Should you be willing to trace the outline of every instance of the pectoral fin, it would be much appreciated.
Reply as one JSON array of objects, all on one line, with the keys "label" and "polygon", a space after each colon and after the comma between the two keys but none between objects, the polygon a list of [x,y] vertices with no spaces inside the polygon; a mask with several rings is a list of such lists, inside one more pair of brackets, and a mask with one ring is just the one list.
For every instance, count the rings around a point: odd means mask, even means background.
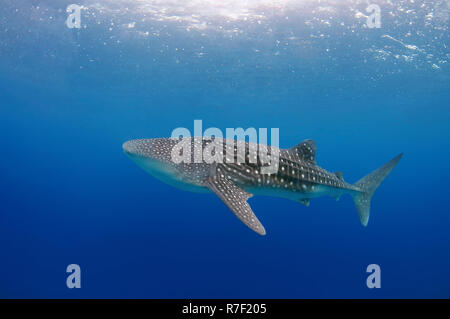
[{"label": "pectoral fin", "polygon": [[221,178],[216,175],[216,176],[209,178],[205,185],[208,188],[220,198],[228,207],[243,223],[256,232],[261,235],[265,235],[266,232],[263,226],[253,212],[246,200],[254,195],[247,192],[226,178]]}]

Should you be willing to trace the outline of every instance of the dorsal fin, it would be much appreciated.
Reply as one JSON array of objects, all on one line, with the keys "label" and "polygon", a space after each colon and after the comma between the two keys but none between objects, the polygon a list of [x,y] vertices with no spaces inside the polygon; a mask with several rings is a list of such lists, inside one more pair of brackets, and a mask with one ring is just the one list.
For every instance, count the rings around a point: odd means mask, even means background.
[{"label": "dorsal fin", "polygon": [[339,180],[344,181],[343,177],[343,173],[339,171],[334,173],[338,179],[341,179]]},{"label": "dorsal fin", "polygon": [[297,156],[301,160],[303,160],[313,164],[316,164],[315,154],[316,152],[316,145],[314,141],[310,139],[304,141],[297,145],[288,150],[290,151],[292,155]]}]

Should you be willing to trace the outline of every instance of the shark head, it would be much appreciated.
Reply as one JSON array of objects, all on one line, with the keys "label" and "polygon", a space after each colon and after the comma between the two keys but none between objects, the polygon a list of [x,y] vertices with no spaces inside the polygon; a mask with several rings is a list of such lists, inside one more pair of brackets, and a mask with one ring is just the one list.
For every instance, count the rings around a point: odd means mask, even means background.
[{"label": "shark head", "polygon": [[205,169],[202,164],[193,164],[175,163],[172,159],[172,149],[179,141],[175,139],[165,138],[158,138],[154,139],[138,139],[125,142],[122,147],[125,154],[149,174],[166,183],[181,189],[198,192],[203,190],[198,189],[198,184],[201,184],[209,171]]},{"label": "shark head", "polygon": [[174,163],[171,160],[171,151],[173,146],[169,139],[138,139],[125,142],[122,147],[125,154],[129,157],[139,166],[147,172],[155,177],[164,181],[172,179],[176,179],[176,171]]}]

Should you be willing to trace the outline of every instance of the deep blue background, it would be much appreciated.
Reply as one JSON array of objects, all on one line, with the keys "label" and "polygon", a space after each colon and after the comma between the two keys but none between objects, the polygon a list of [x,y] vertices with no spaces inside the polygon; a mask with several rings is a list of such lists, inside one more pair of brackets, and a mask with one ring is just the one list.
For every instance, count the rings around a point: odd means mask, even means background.
[{"label": "deep blue background", "polygon": [[[191,31],[154,21],[139,24],[138,13],[123,13],[117,16],[108,11],[84,19],[86,29],[70,30],[64,27],[66,2],[43,1],[40,8],[24,1],[8,1],[1,7],[0,36],[0,141],[0,297],[115,298],[335,298],[450,297],[450,215],[448,198],[450,127],[450,96],[449,69],[442,43],[449,42],[443,21],[431,21],[444,29],[412,24],[413,32],[422,29],[421,36],[403,39],[409,19],[422,21],[427,9],[400,21],[386,20],[381,30],[365,29],[352,15],[343,17],[356,25],[350,29],[311,29],[302,22],[275,17],[261,23],[235,22],[243,33],[232,37],[217,30]],[[242,225],[216,196],[183,192],[157,181],[133,164],[122,152],[121,143],[132,138],[168,137],[174,128],[183,126],[193,130],[193,119],[201,119],[205,127],[279,127],[281,147],[290,147],[309,137],[317,141],[317,164],[331,171],[342,171],[346,180],[352,183],[403,151],[403,159],[374,195],[369,226],[362,227],[350,197],[343,197],[339,203],[328,197],[313,200],[310,207],[278,198],[254,197],[249,202],[269,233],[262,238]],[[382,266],[382,289],[371,290],[366,287],[366,266],[373,263]],[[78,263],[82,270],[82,288],[70,290],[65,286],[67,264]],[[413,52],[381,35],[386,34],[427,50]],[[141,37],[134,33],[140,27],[160,34]],[[138,21],[131,31],[122,24]],[[310,36],[322,32],[326,35],[317,39]],[[116,22],[113,31],[108,29],[112,20]],[[400,56],[413,56],[413,62]]]}]

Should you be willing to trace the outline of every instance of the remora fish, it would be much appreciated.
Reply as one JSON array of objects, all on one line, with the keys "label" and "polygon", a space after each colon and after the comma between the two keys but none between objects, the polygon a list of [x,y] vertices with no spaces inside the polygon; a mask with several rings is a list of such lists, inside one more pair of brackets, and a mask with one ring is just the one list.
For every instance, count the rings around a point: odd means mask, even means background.
[{"label": "remora fish", "polygon": [[[353,197],[362,225],[366,226],[369,219],[371,198],[376,189],[396,165],[403,154],[399,154],[385,165],[369,174],[353,184],[345,183],[341,172],[331,173],[316,165],[315,157],[316,147],[314,140],[307,140],[289,149],[280,149],[273,147],[245,142],[244,152],[238,153],[236,141],[217,138],[209,138],[194,137],[181,139],[187,142],[190,150],[189,161],[178,162],[173,160],[173,150],[175,146],[179,147],[180,139],[164,138],[131,140],[123,144],[123,151],[141,167],[156,178],[181,189],[197,192],[214,192],[242,222],[260,235],[266,235],[265,229],[253,212],[246,200],[254,194],[287,198],[301,203],[308,206],[311,198],[328,195],[337,199],[344,194],[349,194]],[[213,141],[220,142],[223,148],[224,160],[211,163],[205,161],[195,162],[194,158],[206,150]],[[271,174],[262,173],[263,168],[267,166],[267,158],[262,158],[260,150],[264,150],[270,159],[271,154],[278,154],[275,172]],[[232,162],[226,160],[231,152]]]}]

